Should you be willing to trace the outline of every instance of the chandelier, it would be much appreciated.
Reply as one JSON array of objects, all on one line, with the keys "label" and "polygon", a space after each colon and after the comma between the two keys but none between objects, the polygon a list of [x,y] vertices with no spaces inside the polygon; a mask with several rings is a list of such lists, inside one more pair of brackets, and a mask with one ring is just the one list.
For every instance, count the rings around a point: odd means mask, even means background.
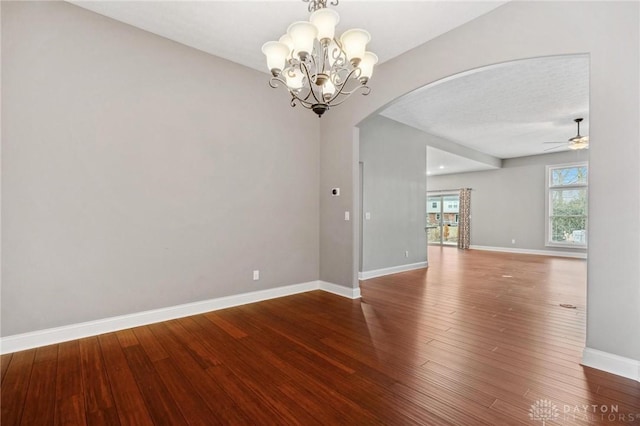
[{"label": "chandelier", "polygon": [[[376,55],[366,51],[366,45],[370,40],[370,33],[361,29],[351,29],[343,33],[341,37],[335,37],[335,28],[339,21],[339,13],[327,8],[327,0],[302,0],[309,3],[308,9],[311,14],[309,21],[297,21],[288,26],[287,33],[277,41],[269,41],[261,47],[267,59],[267,65],[272,75],[269,84],[273,89],[281,85],[287,88],[291,97],[291,106],[298,104],[313,111],[320,117],[331,107],[339,105],[358,90],[365,96],[371,91],[367,85],[378,59]],[[331,5],[337,5],[339,0],[333,0]]]}]

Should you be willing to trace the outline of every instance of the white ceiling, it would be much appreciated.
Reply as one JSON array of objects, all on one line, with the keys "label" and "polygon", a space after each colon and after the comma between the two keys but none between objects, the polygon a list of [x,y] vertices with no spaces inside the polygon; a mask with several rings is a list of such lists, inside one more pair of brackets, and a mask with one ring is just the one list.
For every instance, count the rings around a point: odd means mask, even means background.
[{"label": "white ceiling", "polygon": [[471,159],[429,146],[427,146],[427,175],[430,176],[468,172],[475,171],[493,170],[497,167],[493,167],[485,163],[479,162]]},{"label": "white ceiling", "polygon": [[473,149],[501,159],[541,154],[551,147],[561,147],[553,152],[568,149],[566,145],[542,144],[548,141],[566,141],[576,134],[575,118],[581,117],[585,119],[581,125],[581,135],[588,135],[589,123],[589,59],[587,55],[572,55],[540,58],[518,61],[483,68],[445,79],[419,89],[404,96],[380,113],[387,117]]},{"label": "white ceiling", "polygon": [[[272,1],[126,1],[115,0],[87,1],[67,0],[79,6],[217,56],[268,73],[261,47],[264,42],[278,39],[293,21],[308,19],[307,3],[300,0]],[[368,30],[373,37],[368,49],[377,54],[381,62],[388,60],[502,5],[507,1],[368,1],[342,0],[334,7],[341,17],[337,33],[341,34],[346,29],[359,27]]]},{"label": "white ceiling", "polygon": [[[536,59],[509,63],[477,70],[437,82],[406,95],[381,113],[387,117],[498,158],[507,158],[539,154],[553,145],[542,145],[543,141],[564,141],[575,134],[574,117],[585,117],[582,134],[588,134],[588,56],[575,56]],[[265,41],[278,39],[292,21],[308,19],[307,4],[300,0],[226,1],[130,1],[112,0],[90,1],[67,0],[73,4],[211,54],[268,73],[261,47]],[[336,33],[355,27],[366,28],[373,35],[368,49],[378,54],[380,62],[384,62],[496,8],[508,1],[458,1],[392,0],[382,1],[342,0],[335,8],[342,18]],[[430,147],[430,174],[440,174],[491,168],[485,164]],[[446,169],[438,169],[446,163]]]}]

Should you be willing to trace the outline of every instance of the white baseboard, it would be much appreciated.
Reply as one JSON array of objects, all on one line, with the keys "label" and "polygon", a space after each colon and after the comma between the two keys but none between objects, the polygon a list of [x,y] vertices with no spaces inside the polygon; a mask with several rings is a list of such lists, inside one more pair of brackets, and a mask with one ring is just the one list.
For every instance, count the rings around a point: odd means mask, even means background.
[{"label": "white baseboard", "polygon": [[586,347],[583,351],[582,361],[582,365],[604,371],[640,382],[640,360],[636,360]]},{"label": "white baseboard", "polygon": [[357,299],[361,297],[360,292],[360,288],[351,288],[334,284],[329,282],[319,281],[319,287],[321,290],[352,299]]},{"label": "white baseboard", "polygon": [[563,257],[586,259],[587,257],[587,252],[576,252],[560,251],[544,250],[526,249],[503,247],[484,246],[476,245],[470,245],[469,249],[478,250],[491,251],[512,253],[521,254],[546,255],[546,256]]},{"label": "white baseboard", "polygon": [[425,262],[421,262],[391,267],[361,272],[358,273],[358,277],[360,280],[364,280],[387,275],[418,269],[420,269],[428,267],[428,261],[423,261]]},{"label": "white baseboard", "polygon": [[232,307],[296,294],[314,290],[321,290],[352,299],[360,298],[360,288],[354,289],[322,281],[313,281],[305,283],[297,284],[190,303],[113,317],[25,333],[8,336],[0,338],[0,354],[10,353],[116,331],[203,313]]}]

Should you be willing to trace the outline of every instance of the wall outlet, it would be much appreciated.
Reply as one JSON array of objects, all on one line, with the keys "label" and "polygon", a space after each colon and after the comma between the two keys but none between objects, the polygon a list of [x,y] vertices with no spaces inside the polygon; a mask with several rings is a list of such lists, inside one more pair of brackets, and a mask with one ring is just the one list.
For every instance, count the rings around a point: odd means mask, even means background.
[{"label": "wall outlet", "polygon": [[407,249],[405,252],[405,257],[408,258],[409,256],[409,252]]},{"label": "wall outlet", "polygon": [[259,280],[260,272],[259,270],[254,270],[253,273],[253,278],[254,282],[255,280]]},{"label": "wall outlet", "polygon": [[513,244],[517,243],[516,242],[516,239],[512,239],[511,242]]}]

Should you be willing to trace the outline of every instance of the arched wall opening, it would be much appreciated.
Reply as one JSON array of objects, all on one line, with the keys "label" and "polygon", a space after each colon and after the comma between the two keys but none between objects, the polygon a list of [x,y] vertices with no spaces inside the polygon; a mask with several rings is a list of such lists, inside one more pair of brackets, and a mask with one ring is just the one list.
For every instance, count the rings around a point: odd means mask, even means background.
[{"label": "arched wall opening", "polygon": [[[358,123],[401,95],[451,75],[493,64],[536,57],[572,54],[588,54],[590,58],[590,140],[591,174],[594,178],[589,193],[600,202],[590,206],[590,243],[589,247],[587,340],[584,359],[587,364],[640,380],[640,341],[637,337],[640,321],[640,177],[637,168],[640,158],[638,121],[640,82],[639,4],[616,2],[580,3],[578,16],[575,4],[563,2],[512,2],[379,66],[371,82],[372,95],[353,99],[323,118],[321,130],[320,213],[320,280],[357,289],[358,244]],[[625,232],[615,235],[609,232],[608,208],[625,199],[617,220],[625,224]],[[342,196],[332,198],[328,190],[333,187],[341,187]],[[350,211],[355,220],[344,221],[344,211]],[[607,32],[585,31],[585,28],[607,28]],[[610,360],[616,367],[606,365]]]},{"label": "arched wall opening", "polygon": [[[506,62],[466,71],[431,83],[397,99],[359,123],[360,182],[355,186],[360,193],[358,207],[366,207],[359,218],[359,278],[363,279],[424,267],[427,259],[426,245],[457,245],[459,212],[452,213],[459,188],[473,188],[475,202],[471,204],[471,248],[489,250],[586,258],[586,220],[555,218],[555,227],[547,227],[545,183],[546,168],[588,163],[589,150],[569,150],[568,139],[576,134],[575,117],[584,117],[582,134],[588,134],[589,112],[589,55],[562,55]],[[431,208],[446,193],[445,198],[450,201],[442,217]],[[587,206],[587,191],[582,189],[570,207]],[[426,207],[429,190],[432,202]],[[561,171],[569,174],[574,169],[566,168]]]}]

